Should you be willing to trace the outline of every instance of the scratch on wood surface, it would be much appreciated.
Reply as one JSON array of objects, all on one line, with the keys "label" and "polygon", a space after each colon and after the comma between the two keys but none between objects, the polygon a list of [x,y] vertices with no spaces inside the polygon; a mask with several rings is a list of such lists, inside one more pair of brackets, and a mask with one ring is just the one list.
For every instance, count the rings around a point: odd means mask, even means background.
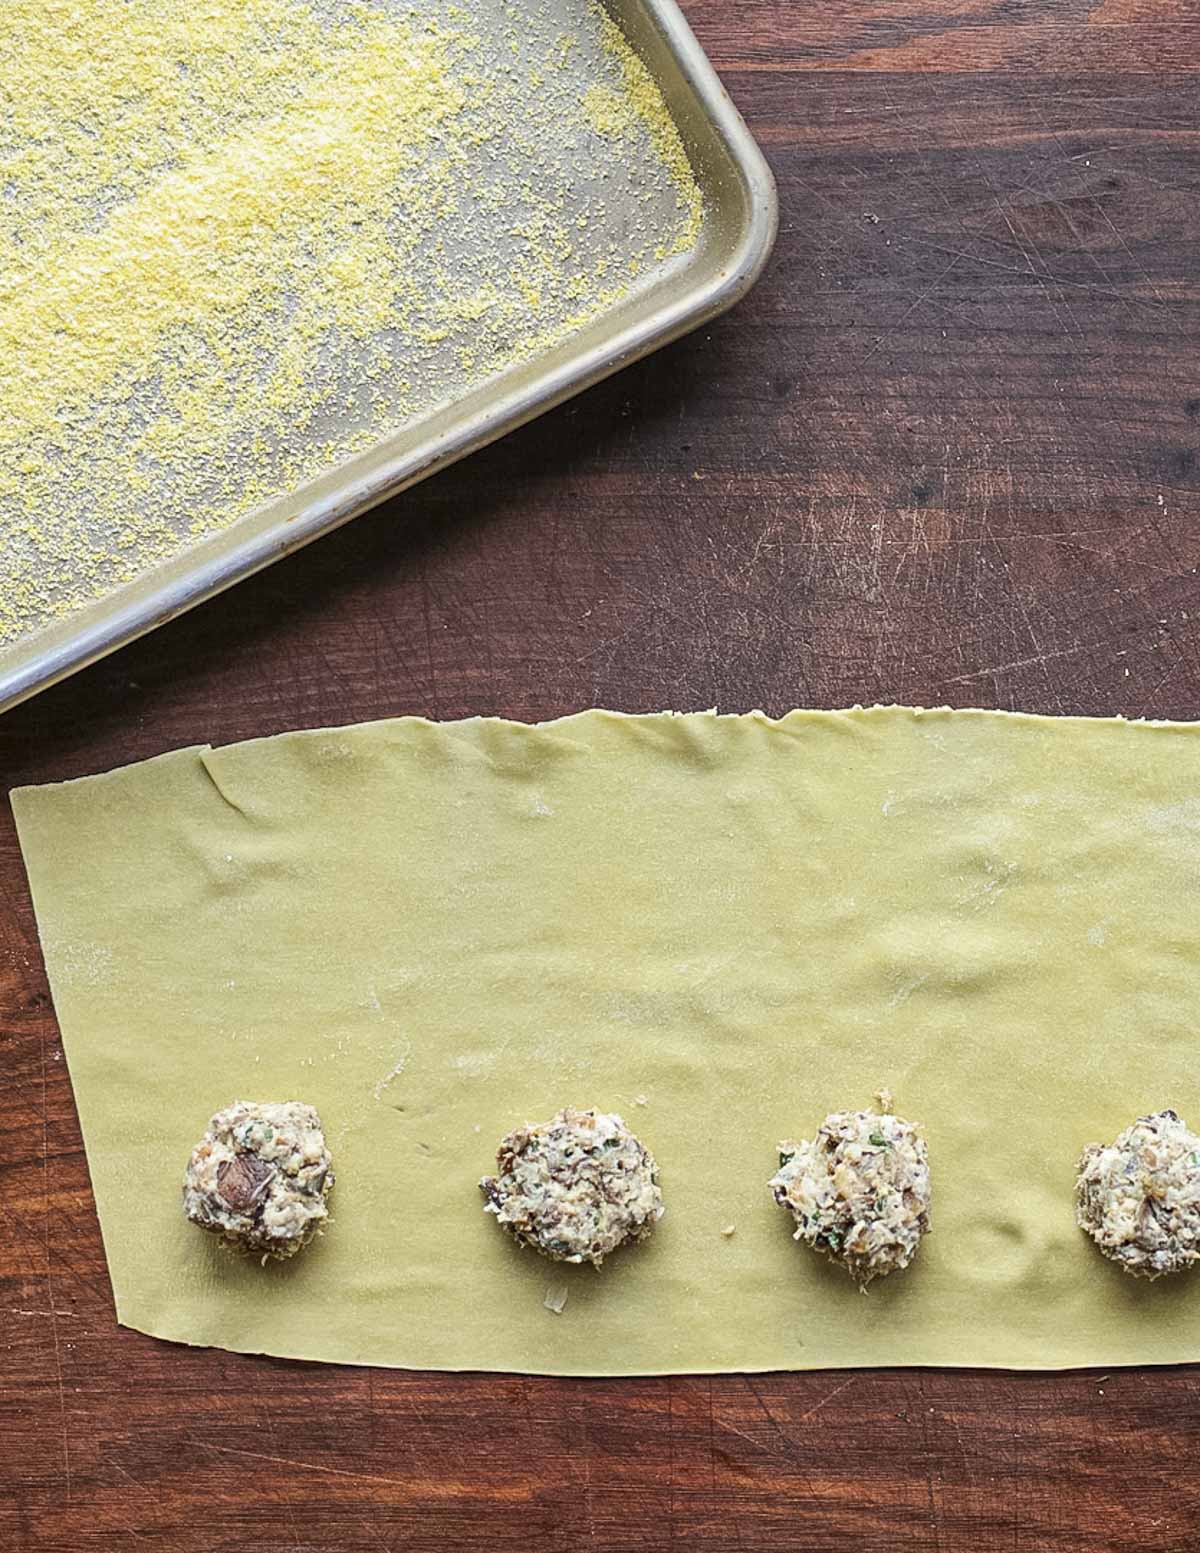
[{"label": "scratch on wood surface", "polygon": [[[1064,162],[1076,177],[1080,198],[1087,200],[1105,221],[1119,241],[1123,241],[1099,200],[1087,186],[1065,149],[1058,134],[1050,125],[1038,102],[1037,96],[1031,92],[1026,99],[1026,106],[1058,148]],[[1107,287],[1112,287],[1112,278],[1088,245],[1086,238],[1080,232],[1064,200],[1058,198],[1046,188],[1044,180],[1039,180],[1039,191],[1047,203],[1052,206],[1076,241],[1076,251],[1084,255],[1101,276]],[[1135,312],[1128,297],[1120,293],[1118,299],[1125,312],[1131,315]],[[1132,262],[1133,258],[1127,244],[1122,244]],[[1033,181],[1032,177],[1024,187],[1029,188]]]},{"label": "scratch on wood surface", "polygon": [[[862,1377],[855,1373],[833,1388],[814,1405],[796,1419],[788,1421],[790,1426],[794,1428],[807,1421],[823,1409],[826,1405],[858,1382]],[[788,1445],[790,1453],[791,1442],[788,1436],[783,1433],[782,1425],[767,1404],[751,1374],[745,1374],[743,1378],[747,1387],[755,1398],[760,1408],[778,1436]]]},{"label": "scratch on wood surface", "polygon": [[[1137,260],[1124,236],[1107,211],[1103,202],[1084,184],[1081,176],[1084,195],[1090,200],[1099,217],[1107,224],[1133,266],[1149,288],[1155,300],[1161,305],[1166,300],[1158,290],[1145,266]],[[1057,133],[1051,130],[1053,137],[1066,157],[1066,152]],[[1067,161],[1074,162],[1076,158],[1067,157]],[[1045,124],[1044,116],[1039,115]]]},{"label": "scratch on wood surface", "polygon": [[927,1464],[926,1471],[927,1504],[930,1518],[930,1526],[934,1539],[934,1547],[935,1553],[940,1553],[941,1546],[940,1519],[936,1504],[933,1483],[933,1469],[931,1464]]},{"label": "scratch on wood surface", "polygon": [[[919,235],[911,235],[904,238],[906,243],[948,255],[957,255],[968,260],[975,265],[1013,275],[1023,279],[1031,275],[1029,268],[1002,262],[968,250],[962,250],[929,240]],[[1113,286],[1102,286],[1092,281],[1054,275],[1050,277],[1059,288],[1082,292],[1086,298],[1126,303],[1126,293]],[[1043,278],[1033,271],[1033,278],[1041,284]],[[1143,304],[1150,305],[1150,298],[1138,298]],[[1161,305],[1168,306],[1166,299],[1156,298]],[[987,239],[1003,246],[998,239]]]},{"label": "scratch on wood surface", "polygon": [[[302,1553],[300,1527],[286,1485],[280,1485],[279,1497],[282,1502],[295,1547],[295,1553]],[[277,1443],[272,1413],[272,1408],[268,1405],[265,1410],[266,1429],[273,1446]]]},{"label": "scratch on wood surface", "polygon": [[[783,1457],[789,1464],[806,1482],[810,1492],[815,1493],[819,1490],[813,1480],[812,1464],[798,1441],[786,1432],[782,1424],[767,1403],[753,1375],[745,1374],[741,1377],[746,1388],[770,1425]],[[853,1383],[860,1377],[852,1376],[829,1393],[796,1423],[800,1423],[817,1412],[833,1397]]]},{"label": "scratch on wood surface", "polygon": [[1046,691],[1060,716],[1064,713],[1062,698],[1054,681],[1045,666],[1054,653],[1044,651],[1008,561],[1003,542],[994,532],[986,515],[982,523],[984,537],[995,553],[1006,578],[1014,605],[1020,615],[1030,642],[1034,649],[1032,660],[1040,668]]},{"label": "scratch on wood surface", "polygon": [[746,1388],[754,1398],[759,1408],[771,1426],[773,1432],[785,1448],[785,1454],[791,1454],[791,1442],[784,1433],[779,1422],[767,1404],[752,1374],[745,1374],[743,1380]]},{"label": "scratch on wood surface", "polygon": [[422,574],[421,583],[421,603],[425,643],[428,665],[431,704],[434,719],[440,718],[437,672],[433,641],[431,608],[428,578]]},{"label": "scratch on wood surface", "polygon": [[587,1539],[589,1546],[594,1547],[596,1542],[596,1529],[593,1499],[591,1463],[591,1440],[588,1420],[589,1408],[587,1397],[581,1396],[578,1414],[581,1437],[581,1455],[583,1483],[583,1508],[586,1521]]},{"label": "scratch on wood surface", "polygon": [[45,1267],[46,1290],[52,1330],[61,1431],[65,1497],[66,1504],[70,1506],[72,1499],[72,1485],[68,1419],[66,1409],[61,1347],[58,1330],[52,1268],[50,1212],[46,1045],[46,1035],[43,1027],[40,1045],[41,1071],[42,1155]]},{"label": "scratch on wood surface", "polygon": [[737,1510],[738,1497],[734,1484],[726,1482],[723,1495],[718,1487],[716,1464],[717,1447],[715,1437],[716,1422],[714,1400],[714,1380],[711,1375],[707,1379],[707,1405],[708,1427],[707,1445],[709,1456],[709,1484],[710,1502],[715,1514],[719,1499],[723,1500],[728,1521],[739,1549],[745,1548]]},{"label": "scratch on wood surface", "polygon": [[[127,1535],[139,1542],[148,1542],[152,1539],[145,1533],[137,1530],[127,1517],[122,1517],[120,1521],[121,1530]],[[149,1493],[143,1484],[138,1483],[124,1468],[117,1467],[120,1472],[132,1483],[144,1492]]]},{"label": "scratch on wood surface", "polygon": [[[380,1474],[357,1472],[303,1459],[220,1445],[190,1435],[189,1442],[203,1449],[223,1455],[230,1455],[292,1467],[307,1472],[317,1472],[363,1482],[372,1482],[417,1493],[426,1499],[477,1498],[482,1485],[444,1477],[437,1479],[409,1479]],[[531,1496],[528,1486],[521,1484],[488,1483],[487,1488],[488,1497],[516,1503],[527,1502]]]},{"label": "scratch on wood surface", "polygon": [[1019,236],[1007,210],[1005,202],[1010,196],[1007,190],[1002,197],[982,160],[978,165],[980,176],[987,187],[996,210],[1008,232],[1014,247],[1024,261],[1027,273],[1036,283],[1067,337],[1075,336],[1079,341],[1085,337],[1067,299],[1061,298],[1069,324],[1059,309],[1059,304],[1051,293],[1047,282],[1056,278],[1045,273],[1046,267],[1036,244],[1032,245],[1041,265],[1041,270],[1035,266],[1029,251]]},{"label": "scratch on wood surface", "polygon": [[1142,716],[1148,716],[1162,690],[1186,662],[1184,655],[1177,650],[1175,661],[1171,663],[1153,687],[1143,703]]},{"label": "scratch on wood surface", "polygon": [[1027,667],[1043,665],[1048,662],[1076,655],[1089,650],[1087,644],[1080,644],[1072,647],[1023,657],[947,678],[947,684],[965,683],[978,679]]},{"label": "scratch on wood surface", "polygon": [[934,1462],[930,1452],[929,1431],[929,1422],[934,1410],[926,1404],[926,1377],[921,1371],[918,1375],[917,1386],[921,1404],[920,1409],[922,1444],[925,1463],[925,1475],[930,1526],[933,1535],[935,1553],[940,1553],[942,1546],[942,1520],[940,1507],[934,1487]]},{"label": "scratch on wood surface", "polygon": [[[119,1473],[150,1502],[156,1506],[161,1502],[159,1498],[149,1486],[135,1477],[127,1469],[114,1459],[102,1455],[99,1459],[102,1464],[112,1467]],[[140,1540],[149,1540],[143,1533],[138,1532],[127,1520],[124,1524],[124,1529]]]},{"label": "scratch on wood surface", "polygon": [[[395,1538],[385,1539],[378,1505],[373,1497],[366,1507],[370,1521],[364,1517],[361,1524],[381,1553],[391,1553]],[[323,1409],[324,1391],[316,1380],[316,1367],[306,1367],[304,1371],[305,1382],[302,1393],[305,1408],[315,1417]],[[374,1371],[368,1366],[368,1394],[372,1410],[374,1406]]]},{"label": "scratch on wood surface", "polygon": [[805,1422],[817,1414],[831,1401],[857,1383],[861,1377],[857,1374],[851,1376],[841,1384],[835,1387],[815,1405],[794,1421],[797,1426]]},{"label": "scratch on wood surface", "polygon": [[674,1397],[674,1377],[667,1376],[668,1434],[668,1452],[669,1460],[668,1483],[668,1518],[669,1546],[674,1548],[676,1541],[675,1476]]},{"label": "scratch on wood surface", "polygon": [[723,1432],[735,1435],[745,1440],[760,1451],[764,1449],[761,1442],[757,1438],[722,1418],[717,1421],[717,1426]]},{"label": "scratch on wood surface", "polygon": [[[24,1241],[44,1256],[44,1240],[16,1209],[10,1201],[4,1204],[5,1223],[15,1227]],[[76,1284],[90,1295],[100,1305],[111,1311],[111,1299],[109,1291],[101,1289],[68,1263],[60,1267],[60,1274],[65,1273]]]},{"label": "scratch on wood surface", "polygon": [[706,1379],[706,1390],[707,1438],[709,1490],[711,1503],[715,1505],[717,1497],[715,1450],[714,1439],[715,1435],[713,1389],[713,1378],[709,1375]]},{"label": "scratch on wood surface", "polygon": [[1051,310],[1060,323],[1065,335],[1069,338],[1073,332],[1076,339],[1083,341],[1084,334],[1067,300],[1063,297],[1062,304],[1068,317],[1064,319],[1056,299],[1052,296],[1047,282],[1056,278],[1051,274],[1044,273],[1047,268],[1035,242],[1032,246],[1042,267],[1040,271],[1035,265],[1028,250],[1018,235],[999,192],[992,187],[993,196],[996,207],[1012,239],[1013,244],[1024,260],[1029,274],[1036,282]]},{"label": "scratch on wood surface", "polygon": [[879,336],[858,363],[860,368],[883,346],[889,337],[903,325],[910,316],[938,290],[942,283],[955,268],[964,256],[960,255],[953,258],[930,284],[915,298],[898,318],[886,327],[884,333]]}]

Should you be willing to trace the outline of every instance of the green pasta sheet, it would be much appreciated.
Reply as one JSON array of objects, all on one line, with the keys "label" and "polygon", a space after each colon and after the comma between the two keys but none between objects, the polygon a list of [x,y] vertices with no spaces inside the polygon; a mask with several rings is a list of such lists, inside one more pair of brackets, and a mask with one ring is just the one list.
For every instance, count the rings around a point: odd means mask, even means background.
[{"label": "green pasta sheet", "polygon": [[[1200,1358],[1200,1282],[1136,1282],[1103,1260],[1073,1224],[1073,1179],[1080,1148],[1165,1105],[1200,1123],[1194,1026],[1200,1001],[1200,727],[878,707],[751,716],[582,714],[544,725],[407,719],[178,752],[102,776],[12,794],[80,1115],[120,1321],[165,1339],[308,1359],[397,1366],[604,1374],[915,1364],[1053,1367]],[[844,1273],[797,1245],[767,1188],[780,1138],[810,1135],[828,1110],[866,1105],[880,1084],[927,1130],[934,1184],[933,1230],[910,1269],[859,1293]],[[619,1111],[658,1157],[667,1212],[653,1238],[595,1270],[557,1266],[515,1246],[484,1213],[477,1186],[504,1131],[570,1104]],[[338,1176],[327,1234],[287,1265],[236,1257],[183,1220],[179,1195],[186,1157],[212,1112],[236,1099],[310,1101],[322,1113]],[[542,1304],[556,1284],[568,1292],[561,1315]]]}]

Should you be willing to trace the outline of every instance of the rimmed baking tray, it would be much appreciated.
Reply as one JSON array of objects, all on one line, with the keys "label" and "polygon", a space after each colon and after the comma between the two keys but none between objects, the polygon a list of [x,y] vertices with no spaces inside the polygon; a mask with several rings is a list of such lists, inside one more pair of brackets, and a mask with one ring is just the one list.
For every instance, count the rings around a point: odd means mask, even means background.
[{"label": "rimmed baking tray", "polygon": [[[186,545],[169,559],[0,649],[0,710],[10,707],[534,417],[728,308],[753,284],[769,254],[777,228],[776,196],[770,171],[674,0],[607,0],[606,8],[653,77],[682,139],[703,199],[703,215],[694,246],[652,265],[637,285],[573,333],[459,393],[302,486],[251,511],[211,536]],[[601,185],[603,199],[629,202],[628,225],[645,217],[619,178]],[[588,0],[546,0],[546,6],[569,23]]]}]

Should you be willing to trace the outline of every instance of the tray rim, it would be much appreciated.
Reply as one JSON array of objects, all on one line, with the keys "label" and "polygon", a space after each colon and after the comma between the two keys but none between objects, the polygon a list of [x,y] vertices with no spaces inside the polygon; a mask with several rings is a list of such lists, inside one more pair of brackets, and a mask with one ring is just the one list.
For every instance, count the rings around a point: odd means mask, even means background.
[{"label": "tray rim", "polygon": [[88,666],[471,453],[482,448],[729,309],[752,287],[768,260],[778,232],[778,199],[774,177],[763,155],[675,0],[626,0],[647,14],[724,148],[744,186],[747,218],[721,269],[610,336],[507,389],[444,432],[387,459],[368,476],[355,479],[337,492],[320,495],[298,512],[204,560],[198,566],[124,603],[38,652],[36,634],[30,638],[31,649],[7,669],[0,665],[0,714]]}]

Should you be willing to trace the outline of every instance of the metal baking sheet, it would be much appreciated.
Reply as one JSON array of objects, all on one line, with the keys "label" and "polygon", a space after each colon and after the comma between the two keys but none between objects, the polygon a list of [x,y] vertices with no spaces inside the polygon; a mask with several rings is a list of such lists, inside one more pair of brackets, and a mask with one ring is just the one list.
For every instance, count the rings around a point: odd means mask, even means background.
[{"label": "metal baking sheet", "polygon": [[[151,461],[127,527],[104,474],[101,421],[81,492],[71,495],[69,469],[54,468],[53,500],[79,529],[47,546],[35,475],[15,498],[0,487],[0,544],[9,556],[7,629],[0,631],[0,709],[11,706],[540,413],[732,305],[754,283],[774,240],[777,218],[773,178],[674,0],[549,0],[517,7],[508,0],[370,0],[353,14],[418,29],[456,18],[457,76],[492,112],[456,142],[430,132],[414,198],[429,206],[429,156],[439,156],[440,219],[424,224],[421,247],[409,240],[405,275],[424,276],[423,312],[373,339],[321,336],[308,367],[326,380],[319,400],[310,394],[286,427],[286,394],[274,425],[207,458],[205,404],[195,392],[198,440],[189,462]],[[118,415],[138,432],[168,419],[154,381],[127,394]],[[671,177],[671,136],[653,118],[658,98],[682,144],[699,197],[688,210],[688,179]],[[350,271],[342,293],[359,312],[379,274],[359,257],[361,288]],[[337,22],[341,0],[309,0],[305,27]],[[8,338],[35,337],[47,311],[7,320]],[[308,144],[321,132],[319,105],[305,109]],[[348,103],[364,101],[362,76],[344,82]],[[231,228],[230,287],[238,285],[236,230]],[[642,62],[656,91],[649,100],[631,58]],[[139,522],[157,535],[154,547],[138,549]],[[0,186],[13,140],[0,143]],[[290,0],[255,0],[262,14]],[[14,293],[0,300],[0,335]],[[271,356],[270,328],[262,325],[263,354]],[[164,289],[167,308],[188,305]]]}]

